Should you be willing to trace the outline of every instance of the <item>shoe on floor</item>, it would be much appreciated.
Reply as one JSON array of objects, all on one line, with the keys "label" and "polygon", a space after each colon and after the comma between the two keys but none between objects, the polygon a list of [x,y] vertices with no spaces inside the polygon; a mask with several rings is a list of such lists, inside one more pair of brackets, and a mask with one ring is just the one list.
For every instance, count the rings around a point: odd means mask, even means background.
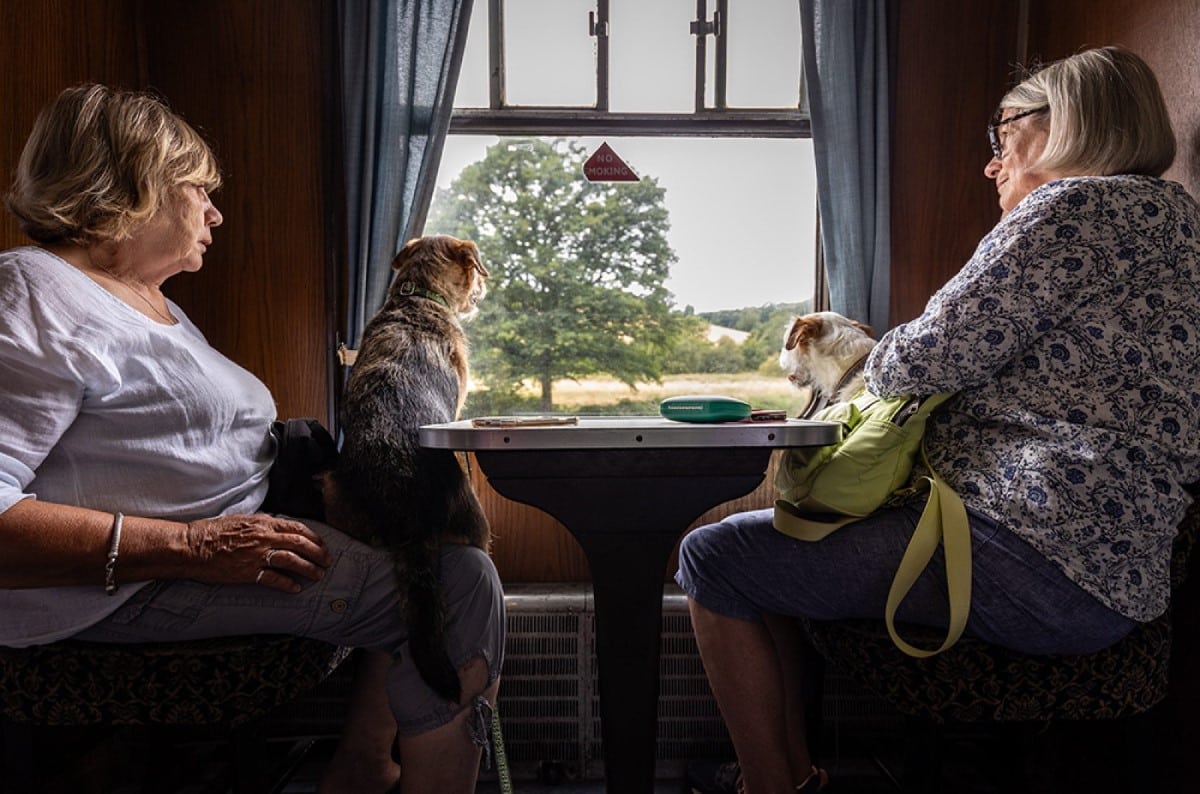
[{"label": "shoe on floor", "polygon": [[[739,764],[734,762],[696,761],[688,763],[686,768],[687,794],[738,794],[741,777]],[[825,790],[829,781],[828,772],[824,769],[813,766],[810,775],[794,790],[801,793],[808,792],[813,793]]]}]

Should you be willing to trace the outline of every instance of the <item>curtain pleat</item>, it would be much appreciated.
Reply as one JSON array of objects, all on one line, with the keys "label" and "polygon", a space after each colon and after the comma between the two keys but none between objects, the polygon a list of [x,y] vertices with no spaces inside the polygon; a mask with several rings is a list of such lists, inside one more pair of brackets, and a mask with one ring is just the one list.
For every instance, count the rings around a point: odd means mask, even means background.
[{"label": "curtain pleat", "polygon": [[831,309],[868,324],[881,334],[889,327],[890,262],[888,74],[886,4],[883,0],[800,0],[803,63],[810,108],[818,192],[821,243],[827,274]]},{"label": "curtain pleat", "polygon": [[390,260],[408,239],[420,233],[429,205],[446,136],[473,0],[340,0],[338,7],[341,41],[347,217],[348,309],[344,340],[354,348],[368,319],[383,305],[391,279]]}]

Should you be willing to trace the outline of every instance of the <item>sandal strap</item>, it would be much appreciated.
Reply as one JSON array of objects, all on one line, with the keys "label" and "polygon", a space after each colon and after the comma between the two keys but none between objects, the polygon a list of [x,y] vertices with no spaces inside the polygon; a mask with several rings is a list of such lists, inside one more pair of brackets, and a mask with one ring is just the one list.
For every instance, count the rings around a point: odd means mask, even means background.
[{"label": "sandal strap", "polygon": [[820,791],[825,788],[828,783],[828,775],[825,769],[812,766],[809,774],[795,789],[796,792],[815,792]]}]

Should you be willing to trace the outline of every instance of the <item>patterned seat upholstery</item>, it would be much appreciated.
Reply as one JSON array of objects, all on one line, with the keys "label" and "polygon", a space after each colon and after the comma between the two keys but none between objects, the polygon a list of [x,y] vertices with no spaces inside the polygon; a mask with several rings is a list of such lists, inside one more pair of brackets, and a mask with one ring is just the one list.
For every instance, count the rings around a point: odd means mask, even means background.
[{"label": "patterned seat upholstery", "polygon": [[0,648],[0,708],[9,721],[42,725],[197,725],[223,723],[234,727],[261,715],[319,684],[347,656],[350,650],[307,638],[262,635],[165,644],[115,645],[68,641],[22,649]]},{"label": "patterned seat upholstery", "polygon": [[[1054,719],[1113,719],[1143,712],[1162,700],[1167,693],[1171,628],[1170,619],[1165,616],[1140,627],[1115,645],[1091,656],[1029,656],[964,637],[950,649],[927,660],[916,659],[898,651],[881,621],[808,622],[811,642],[832,666],[856,679],[903,714],[941,722],[1018,721]],[[903,626],[898,628],[908,641],[934,648],[944,637],[921,627]]]},{"label": "patterned seat upholstery", "polygon": [[[1081,656],[1034,656],[1017,653],[966,637],[944,652],[928,659],[911,658],[895,647],[882,620],[805,621],[811,642],[828,663],[858,680],[904,714],[931,719],[937,722],[1016,721],[1055,719],[1114,719],[1142,713],[1161,701],[1167,692],[1172,631],[1170,613],[1140,626],[1123,640],[1096,654]],[[1172,587],[1176,591],[1186,577],[1187,564],[1200,533],[1200,503],[1195,503],[1187,512],[1176,539],[1172,563]],[[898,628],[909,641],[935,648],[944,635],[921,627],[905,626]]]},{"label": "patterned seat upholstery", "polygon": [[[175,643],[122,645],[66,641],[24,649],[0,648],[0,720],[4,745],[1,789],[15,792],[40,790],[41,781],[54,772],[35,760],[44,756],[35,751],[43,734],[78,726],[213,726],[228,738],[234,791],[242,792],[265,791],[272,771],[265,758],[265,740],[259,729],[259,720],[277,706],[293,700],[323,681],[352,651],[308,638],[273,635],[257,635]],[[170,770],[170,757],[152,762]],[[159,741],[178,734],[159,730]],[[43,738],[62,737],[52,732]]]}]

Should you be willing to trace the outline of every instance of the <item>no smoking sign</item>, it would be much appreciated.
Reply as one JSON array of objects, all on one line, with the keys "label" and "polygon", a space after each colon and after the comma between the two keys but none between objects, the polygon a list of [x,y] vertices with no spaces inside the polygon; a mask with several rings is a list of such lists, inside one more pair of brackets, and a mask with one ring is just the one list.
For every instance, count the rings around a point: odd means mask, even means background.
[{"label": "no smoking sign", "polygon": [[583,172],[586,179],[590,182],[635,182],[640,180],[639,176],[617,155],[607,143],[602,143],[583,165]]}]

